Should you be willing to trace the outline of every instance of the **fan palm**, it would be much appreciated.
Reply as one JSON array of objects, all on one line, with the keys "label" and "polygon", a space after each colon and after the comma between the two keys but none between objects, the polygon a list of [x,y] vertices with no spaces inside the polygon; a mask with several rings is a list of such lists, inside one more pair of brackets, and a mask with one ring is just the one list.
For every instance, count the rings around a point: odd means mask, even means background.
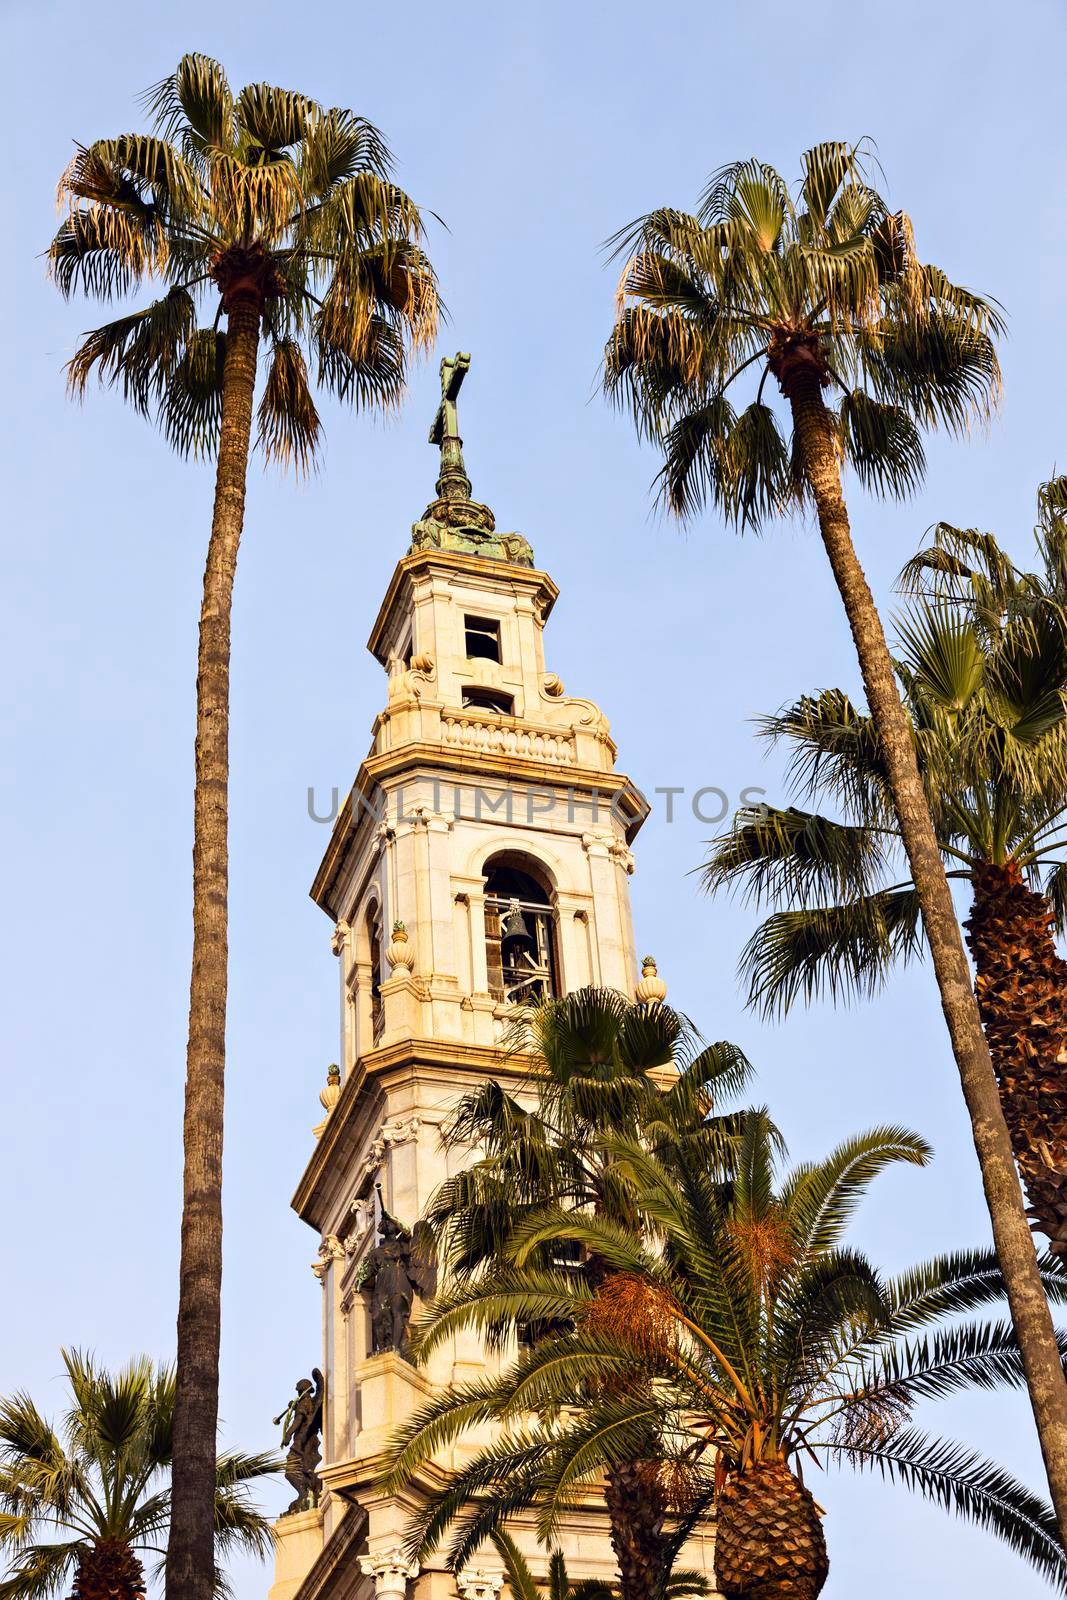
[{"label": "fan palm", "polygon": [[[726,1042],[703,1046],[689,1023],[666,1006],[632,1004],[616,991],[585,989],[520,1013],[508,1045],[514,1054],[534,1062],[534,1073],[520,1097],[491,1080],[460,1102],[446,1133],[450,1142],[480,1148],[483,1157],[440,1186],[427,1213],[452,1283],[475,1284],[524,1220],[548,1204],[583,1207],[626,1228],[641,1225],[630,1188],[617,1184],[617,1167],[604,1159],[599,1141],[610,1132],[640,1135],[660,1144],[679,1138],[699,1145],[707,1162],[722,1167],[736,1138],[737,1116],[716,1114],[716,1108],[745,1084],[751,1069],[740,1051]],[[668,1569],[672,1537],[664,1528],[664,1501],[646,1466],[660,1446],[652,1429],[630,1458],[611,1463],[604,1490],[623,1600],[650,1600]],[[574,1272],[586,1283],[599,1283],[611,1269],[597,1257],[568,1261],[553,1244],[546,1244],[538,1263],[543,1270]],[[554,1318],[532,1315],[523,1327],[523,1337],[532,1344],[559,1330]],[[513,1330],[509,1322],[485,1329],[490,1346],[506,1339]]]},{"label": "fan palm", "polygon": [[[645,1469],[669,1513],[682,1528],[715,1507],[715,1585],[730,1600],[814,1600],[829,1572],[821,1514],[801,1474],[804,1462],[878,1470],[994,1532],[1061,1588],[1067,1585],[1067,1562],[1051,1508],[1002,1469],[954,1443],[925,1437],[912,1423],[916,1401],[1024,1381],[1018,1343],[1010,1323],[957,1320],[1002,1295],[1002,1275],[992,1252],[963,1252],[922,1264],[887,1282],[844,1238],[856,1206],[874,1177],[893,1163],[925,1164],[928,1147],[905,1128],[882,1128],[847,1141],[823,1160],[776,1174],[776,1139],[764,1112],[745,1113],[733,1174],[725,1180],[695,1143],[661,1147],[610,1135],[600,1149],[652,1231],[636,1232],[597,1214],[552,1206],[527,1216],[494,1266],[479,1279],[438,1296],[416,1333],[422,1357],[461,1330],[550,1317],[559,1330],[481,1381],[457,1386],[426,1404],[395,1440],[391,1480],[398,1485],[472,1425],[496,1423],[500,1434],[428,1493],[409,1530],[413,1548],[430,1549],[450,1532],[449,1561],[458,1566],[522,1504],[538,1507],[538,1535],[548,1542],[563,1515],[654,1431],[662,1451]],[[611,1267],[599,1283],[537,1264],[545,1249],[575,1244]],[[1067,1279],[1053,1257],[1039,1264],[1051,1297],[1067,1298]]]},{"label": "fan palm", "polygon": [[[933,545],[907,565],[904,581],[922,597],[902,624],[898,672],[914,731],[927,798],[950,878],[968,881],[973,899],[967,937],[976,968],[979,1003],[1032,1216],[1058,1254],[1067,1254],[1067,1101],[1062,1061],[1067,1055],[1067,965],[1056,952],[1053,928],[1067,917],[1064,814],[1067,809],[1067,612],[1059,574],[1067,549],[1067,530],[1051,507],[1067,487],[1061,479],[1040,491],[1042,572],[1019,572],[991,536],[939,525]],[[791,776],[801,799],[829,796],[840,802],[845,821],[794,808],[745,807],[713,847],[704,871],[709,888],[734,887],[780,908],[759,927],[742,957],[751,1002],[769,1013],[786,1012],[797,997],[826,992],[836,999],[877,989],[896,961],[907,962],[923,949],[914,883],[893,882],[901,845],[873,727],[841,690],[803,698],[762,724],[765,736],[792,745]]]},{"label": "fan palm", "polygon": [[[847,143],[826,142],[805,153],[798,195],[772,167],[753,159],[726,166],[710,179],[696,215],[659,208],[620,231],[614,242],[627,257],[605,360],[605,388],[665,452],[661,487],[668,505],[685,517],[709,498],[741,528],[806,502],[812,505],[847,616],[928,943],[968,1113],[1054,1503],[1067,1540],[1067,1388],[1039,1275],[1009,1137],[948,883],[878,611],[854,547],[842,485],[843,462],[874,492],[903,496],[924,473],[923,426],[961,432],[996,401],[1000,378],[995,342],[1003,323],[996,305],[951,282],[940,268],[920,261],[907,215],[891,211],[871,180],[872,160]],[[737,380],[755,385],[752,400],[738,411],[731,397]],[[769,377],[781,393],[784,415],[771,404]]]},{"label": "fan palm", "polygon": [[[7,1574],[0,1582],[0,1600],[47,1600],[71,1582],[71,1600],[141,1600],[145,1591],[144,1556],[162,1558],[171,1505],[169,1478],[172,1456],[175,1380],[173,1370],[139,1358],[112,1375],[81,1353],[62,1353],[72,1399],[58,1432],[25,1393],[0,1401],[0,1549],[7,1558]],[[239,1551],[266,1557],[273,1545],[270,1525],[250,1497],[249,1486],[280,1468],[276,1456],[228,1452],[216,1461],[213,1518],[213,1586],[224,1593],[225,1583],[214,1562]]]},{"label": "fan palm", "polygon": [[94,372],[145,416],[155,414],[167,440],[182,454],[215,458],[215,497],[199,628],[193,846],[193,944],[184,1135],[185,1165],[178,1322],[174,1504],[167,1586],[174,1597],[209,1600],[220,1318],[223,1098],[227,973],[229,667],[232,593],[241,534],[260,345],[266,352],[266,373],[255,417],[264,458],[307,469],[322,437],[307,362],[321,388],[358,407],[392,406],[402,392],[408,350],[433,342],[438,306],[434,273],[419,244],[422,226],[418,206],[390,180],[390,154],[378,129],[348,110],[326,109],[301,94],[253,83],[234,96],[220,64],[202,55],[189,55],[146,98],[155,129],[80,145],[58,188],[67,213],[50,250],[50,268],[59,290],[114,301],[155,283],[160,297],[89,332],[68,366],[70,388],[81,396]]}]

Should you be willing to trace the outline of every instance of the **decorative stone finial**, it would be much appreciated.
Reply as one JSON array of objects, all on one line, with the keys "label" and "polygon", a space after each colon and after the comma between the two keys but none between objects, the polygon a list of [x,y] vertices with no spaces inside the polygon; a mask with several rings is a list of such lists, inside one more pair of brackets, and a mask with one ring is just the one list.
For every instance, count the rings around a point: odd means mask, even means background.
[{"label": "decorative stone finial", "polygon": [[320,1090],[319,1099],[325,1113],[323,1120],[312,1130],[315,1137],[319,1138],[324,1130],[341,1094],[341,1078],[339,1066],[334,1062],[328,1068],[326,1085]]},{"label": "decorative stone finial", "polygon": [[636,987],[635,993],[638,1001],[643,1004],[658,1005],[666,998],[667,986],[664,980],[658,976],[657,965],[654,957],[644,956],[642,964],[642,976]]},{"label": "decorative stone finial", "polygon": [[394,973],[398,976],[410,975],[414,964],[415,954],[414,948],[408,937],[405,923],[399,920],[393,923],[392,940],[386,951],[386,957]]}]

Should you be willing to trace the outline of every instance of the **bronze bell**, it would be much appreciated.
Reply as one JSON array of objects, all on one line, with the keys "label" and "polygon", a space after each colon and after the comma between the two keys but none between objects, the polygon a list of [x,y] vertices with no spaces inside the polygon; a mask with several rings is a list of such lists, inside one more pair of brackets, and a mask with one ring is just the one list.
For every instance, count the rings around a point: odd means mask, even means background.
[{"label": "bronze bell", "polygon": [[534,941],[518,901],[513,899],[504,918],[501,938],[502,950],[517,954],[520,948],[534,949]]}]

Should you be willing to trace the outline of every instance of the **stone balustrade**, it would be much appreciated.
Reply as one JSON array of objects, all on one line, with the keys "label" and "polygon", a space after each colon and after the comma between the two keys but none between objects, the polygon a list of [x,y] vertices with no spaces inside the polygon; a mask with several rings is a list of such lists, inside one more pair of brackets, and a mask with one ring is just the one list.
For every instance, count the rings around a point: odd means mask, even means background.
[{"label": "stone balustrade", "polygon": [[444,743],[472,751],[524,757],[563,766],[576,764],[575,737],[571,731],[522,722],[515,718],[503,718],[493,713],[479,713],[472,709],[458,713],[445,711],[441,712],[441,730]]}]

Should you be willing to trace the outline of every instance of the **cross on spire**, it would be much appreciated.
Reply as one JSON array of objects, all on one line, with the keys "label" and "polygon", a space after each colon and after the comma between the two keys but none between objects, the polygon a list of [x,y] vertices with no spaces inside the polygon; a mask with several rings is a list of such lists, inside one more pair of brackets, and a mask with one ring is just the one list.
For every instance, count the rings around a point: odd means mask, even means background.
[{"label": "cross on spire", "polygon": [[458,424],[457,399],[470,365],[470,353],[458,352],[455,357],[442,359],[440,366],[441,400],[429,436],[429,441],[439,447],[441,454],[440,472],[436,486],[437,495],[446,500],[471,501],[472,485],[466,473]]}]

